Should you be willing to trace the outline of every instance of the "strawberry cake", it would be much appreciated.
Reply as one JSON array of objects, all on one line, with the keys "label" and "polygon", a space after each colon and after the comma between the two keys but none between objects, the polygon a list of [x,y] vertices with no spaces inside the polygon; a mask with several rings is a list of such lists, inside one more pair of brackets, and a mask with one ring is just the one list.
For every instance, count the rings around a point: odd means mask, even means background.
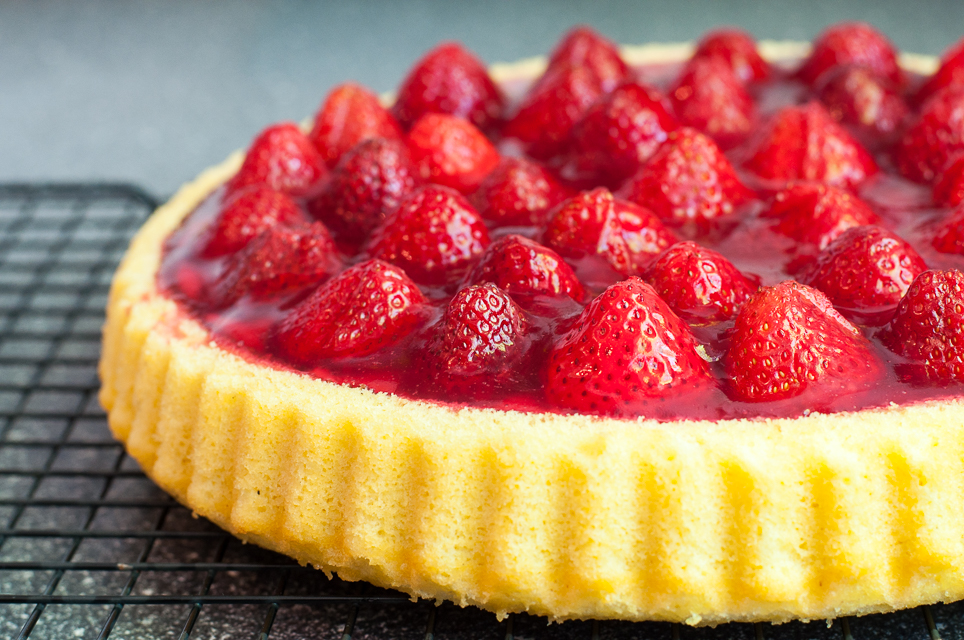
[{"label": "strawberry cake", "polygon": [[868,24],[849,23],[830,27],[811,44],[755,42],[740,30],[711,31],[696,45],[618,47],[586,27],[569,31],[547,58],[488,68],[458,43],[439,44],[414,66],[390,100],[350,83],[332,90],[311,123],[269,125],[244,152],[205,172],[157,211],[135,237],[113,281],[104,332],[101,397],[113,431],[150,477],[184,504],[238,536],[337,575],[506,614],[523,611],[551,617],[668,620],[690,623],[830,618],[964,598],[964,92],[964,42],[937,60],[901,53]]}]

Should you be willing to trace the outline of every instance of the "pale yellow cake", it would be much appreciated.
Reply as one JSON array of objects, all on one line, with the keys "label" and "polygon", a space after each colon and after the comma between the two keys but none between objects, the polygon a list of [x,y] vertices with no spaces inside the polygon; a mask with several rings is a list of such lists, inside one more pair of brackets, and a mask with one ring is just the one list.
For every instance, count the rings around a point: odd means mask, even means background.
[{"label": "pale yellow cake", "polygon": [[[113,432],[152,479],[187,506],[242,539],[278,551],[349,580],[365,580],[420,597],[476,605],[501,614],[526,611],[555,619],[608,618],[712,624],[721,622],[828,618],[964,599],[964,402],[954,401],[792,419],[673,423],[451,408],[343,386],[245,361],[217,347],[205,329],[155,288],[163,240],[202,199],[237,170],[242,158],[238,153],[184,187],[145,224],[132,243],[113,281],[104,332],[100,395]],[[630,62],[682,59],[688,45],[626,48]],[[542,61],[494,67],[497,79],[537,74]],[[761,49],[770,59],[802,55],[805,45],[763,42]],[[905,67],[932,72],[936,60],[904,55]]]}]

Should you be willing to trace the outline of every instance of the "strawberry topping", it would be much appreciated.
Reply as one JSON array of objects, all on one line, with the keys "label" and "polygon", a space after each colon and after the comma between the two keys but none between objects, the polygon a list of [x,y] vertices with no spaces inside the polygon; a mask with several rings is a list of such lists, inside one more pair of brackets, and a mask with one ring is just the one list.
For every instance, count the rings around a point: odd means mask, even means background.
[{"label": "strawberry topping", "polygon": [[809,243],[823,249],[846,230],[858,226],[879,223],[879,218],[867,204],[847,191],[818,183],[795,183],[776,194],[764,216],[777,219],[777,231],[802,243]]},{"label": "strawberry topping", "polygon": [[724,365],[731,380],[731,392],[744,401],[756,402],[789,398],[802,394],[808,390],[818,390],[822,396],[837,397],[865,389],[880,376],[880,365],[870,344],[859,331],[835,310],[828,299],[820,291],[792,281],[786,281],[772,287],[763,287],[746,302],[736,319]]},{"label": "strawberry topping", "polygon": [[426,185],[406,196],[399,205],[372,233],[367,250],[368,255],[400,266],[419,283],[439,284],[460,279],[464,272],[485,249],[490,241],[488,232],[480,216],[464,197],[454,190],[442,186]]},{"label": "strawberry topping", "polygon": [[866,312],[886,312],[894,309],[916,276],[927,268],[922,258],[908,243],[893,233],[879,226],[868,225],[851,228],[839,236],[822,251],[804,275],[801,281],[822,291],[838,309],[848,316],[854,316],[853,312],[862,312],[857,318],[866,318]]},{"label": "strawberry topping", "polygon": [[229,183],[228,190],[235,190],[249,185],[260,184],[276,190],[299,196],[309,194],[327,173],[324,162],[311,142],[294,123],[285,122],[267,127],[253,141],[238,172]]},{"label": "strawberry topping", "polygon": [[586,307],[573,328],[560,338],[551,350],[546,371],[546,396],[553,405],[581,412],[609,415],[630,414],[648,399],[693,392],[712,385],[706,362],[698,355],[696,341],[686,324],[680,320],[650,286],[638,278],[632,277],[609,287]]},{"label": "strawberry topping", "polygon": [[491,79],[482,62],[458,43],[448,42],[437,46],[419,60],[399,87],[393,113],[403,127],[409,128],[425,114],[434,113],[446,114],[466,119],[479,128],[484,130],[493,126],[500,120],[504,106],[504,96]]},{"label": "strawberry topping", "polygon": [[516,366],[525,354],[528,344],[525,338],[528,326],[525,314],[507,294],[494,284],[486,283],[467,287],[459,291],[449,303],[429,349],[429,374],[433,381],[445,385],[449,392],[468,393],[475,395],[495,385],[500,385],[515,372]]},{"label": "strawberry topping", "polygon": [[281,358],[298,366],[311,367],[324,358],[360,357],[377,351],[400,340],[412,331],[422,319],[420,309],[426,300],[417,287],[400,268],[378,260],[369,260],[347,270],[324,284],[289,312],[274,329],[273,343]]},{"label": "strawberry topping", "polygon": [[401,140],[374,138],[362,142],[344,155],[319,195],[308,203],[308,211],[314,216],[329,225],[339,236],[350,242],[360,242],[396,207],[403,197],[414,191],[419,181],[407,147]]},{"label": "strawberry topping", "polygon": [[941,90],[951,86],[964,86],[964,39],[961,39],[944,52],[941,59],[941,64],[938,70],[924,82],[915,95],[914,99],[917,104],[921,104]]},{"label": "strawberry topping", "polygon": [[562,185],[544,167],[523,158],[503,158],[498,165],[482,182],[477,190],[470,195],[470,200],[484,218],[496,226],[526,226],[543,224],[549,209],[573,195],[570,189]]},{"label": "strawberry topping", "polygon": [[964,201],[964,153],[960,153],[952,160],[934,183],[933,192],[933,200],[936,205],[955,206]]},{"label": "strawberry topping", "polygon": [[580,26],[569,31],[560,41],[550,55],[546,75],[567,66],[583,67],[591,71],[598,78],[603,92],[609,92],[623,81],[631,77],[631,72],[628,66],[622,59],[615,44],[587,26]]},{"label": "strawberry topping", "polygon": [[212,258],[236,252],[266,229],[281,224],[293,225],[304,221],[304,216],[299,207],[288,195],[261,185],[253,185],[226,195],[221,210],[206,236],[206,242],[201,252],[204,257]]},{"label": "strawberry topping", "polygon": [[568,296],[578,301],[584,298],[584,289],[570,266],[554,251],[522,236],[508,235],[492,243],[466,278],[467,284],[493,283],[509,294],[528,296],[537,295],[556,296]]},{"label": "strawberry topping", "polygon": [[899,304],[890,325],[883,332],[882,339],[890,349],[914,362],[912,365],[901,367],[901,371],[917,382],[929,381],[940,384],[952,381],[964,381],[964,273],[957,270],[940,271],[930,270],[918,275]]},{"label": "strawberry topping", "polygon": [[737,78],[729,64],[721,57],[711,56],[693,58],[668,92],[674,110],[682,125],[697,129],[710,136],[723,148],[730,148],[742,141],[755,125],[756,109],[752,98],[741,81]]},{"label": "strawberry topping", "polygon": [[572,129],[570,151],[578,172],[596,184],[604,183],[615,187],[631,175],[648,159],[667,138],[668,133],[678,127],[676,119],[664,107],[661,96],[654,90],[634,82],[627,82],[597,100],[585,113]]},{"label": "strawberry topping", "polygon": [[732,263],[719,253],[692,242],[680,242],[667,249],[643,272],[643,277],[668,304],[680,318],[694,325],[707,325],[731,319],[756,288]]},{"label": "strawberry topping", "polygon": [[835,120],[854,127],[861,141],[869,147],[884,147],[893,140],[909,111],[908,107],[902,96],[889,81],[876,75],[870,68],[852,66],[839,68],[824,75],[819,83],[818,96]]},{"label": "strawberry topping", "polygon": [[964,206],[959,205],[937,224],[932,240],[932,245],[941,253],[964,255]]},{"label": "strawberry topping", "polygon": [[383,138],[400,139],[403,134],[398,122],[380,103],[377,97],[365,88],[353,83],[349,83],[338,86],[331,91],[316,115],[313,128],[308,136],[329,168],[333,168],[344,154],[361,142],[373,138]]},{"label": "strawberry topping", "polygon": [[964,86],[952,86],[934,95],[923,105],[919,114],[909,124],[894,150],[895,163],[902,174],[912,180],[928,183],[934,181],[941,173],[953,157],[964,151]]},{"label": "strawberry topping", "polygon": [[621,188],[619,195],[631,201],[650,208],[668,225],[704,231],[717,219],[731,214],[742,204],[752,198],[752,193],[741,183],[729,162],[712,140],[694,129],[684,128],[671,133],[667,141],[647,163]]},{"label": "strawberry topping", "polygon": [[430,113],[419,119],[412,128],[407,139],[413,161],[422,180],[453,188],[463,193],[473,192],[499,162],[499,155],[495,148],[476,127],[469,122],[449,115]]},{"label": "strawberry topping", "polygon": [[606,188],[598,188],[589,192],[582,193],[558,205],[551,213],[542,237],[546,245],[565,257],[575,259],[596,255],[605,260],[617,273],[626,276],[639,273],[656,255],[676,241],[675,236],[667,230],[653,213],[643,207],[616,199]]},{"label": "strawberry topping", "polygon": [[806,105],[787,107],[779,111],[764,128],[752,146],[746,166],[762,178],[781,181],[802,180],[818,181],[837,186],[854,187],[879,170],[872,156],[844,129],[829,114],[823,106],[816,102],[811,102]]},{"label": "strawberry topping", "polygon": [[707,33],[698,43],[693,59],[702,58],[716,58],[725,61],[738,79],[745,84],[766,80],[771,72],[768,63],[760,56],[753,38],[746,33],[736,29],[721,29]]},{"label": "strawberry topping", "polygon": [[798,71],[798,76],[806,83],[812,85],[826,72],[839,66],[858,65],[867,67],[880,77],[886,78],[897,86],[901,86],[904,82],[903,73],[898,65],[896,51],[891,42],[882,34],[871,26],[865,23],[854,22],[837,24],[824,31],[813,44],[813,48],[810,56]]}]

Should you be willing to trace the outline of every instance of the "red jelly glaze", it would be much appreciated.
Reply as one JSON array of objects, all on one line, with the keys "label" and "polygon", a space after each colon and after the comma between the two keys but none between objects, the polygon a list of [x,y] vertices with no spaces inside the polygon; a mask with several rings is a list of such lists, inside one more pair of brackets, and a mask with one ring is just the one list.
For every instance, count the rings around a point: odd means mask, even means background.
[{"label": "red jelly glaze", "polygon": [[[285,370],[301,370],[320,379],[454,406],[484,406],[510,410],[572,413],[546,401],[543,373],[552,344],[568,332],[589,302],[611,284],[625,279],[597,255],[568,260],[588,293],[581,303],[567,296],[534,296],[525,303],[528,349],[524,371],[515,376],[517,382],[471,399],[445,397],[419,373],[422,359],[434,339],[432,328],[437,327],[457,287],[451,283],[419,285],[426,298],[420,328],[388,347],[367,356],[335,358],[317,362],[312,368],[297,369],[271,350],[270,330],[297,304],[313,292],[313,285],[263,301],[246,296],[224,311],[210,312],[198,300],[224,270],[227,257],[204,257],[198,241],[217,215],[224,188],[212,192],[167,240],[158,277],[159,288],[210,330],[218,345],[258,364]],[[872,388],[841,397],[815,397],[809,395],[768,402],[744,402],[728,394],[723,360],[733,322],[692,328],[718,384],[703,393],[641,399],[620,416],[640,415],[658,420],[793,417],[815,412],[837,412],[960,396],[963,390],[956,382],[945,386],[909,385],[896,371],[908,361],[883,346],[878,327],[859,327],[883,365],[881,377]],[[701,234],[695,240],[729,259],[744,275],[763,285],[773,285],[800,273],[799,243],[783,235],[764,214],[775,191],[785,185],[769,183],[740,167],[747,154],[745,144],[726,152],[743,182],[753,190],[754,197],[738,209],[735,224]],[[882,171],[854,189],[855,194],[869,204],[884,226],[911,244],[931,269],[964,269],[964,256],[939,252],[932,243],[936,228],[951,213],[948,207],[935,208],[929,186],[916,184],[896,174],[888,155],[892,150],[885,147],[874,155]],[[783,106],[805,103],[813,94],[791,75],[795,65],[786,63],[755,89],[756,106],[762,121]],[[676,78],[682,65],[654,65],[634,69],[640,80],[665,91]],[[501,226],[489,221],[493,241],[513,233],[537,240],[540,229],[534,226]],[[367,259],[361,253],[346,256],[346,267]],[[522,95],[520,88],[505,87],[507,95]]]}]

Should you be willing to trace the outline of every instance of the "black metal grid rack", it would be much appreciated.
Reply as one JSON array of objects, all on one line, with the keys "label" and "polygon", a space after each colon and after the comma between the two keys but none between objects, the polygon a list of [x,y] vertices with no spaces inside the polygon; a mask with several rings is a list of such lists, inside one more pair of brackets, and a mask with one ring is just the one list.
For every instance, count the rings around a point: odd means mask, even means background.
[{"label": "black metal grid rack", "polygon": [[203,519],[197,519],[151,483],[111,437],[96,397],[100,332],[110,277],[129,239],[158,202],[146,192],[126,185],[83,184],[75,185],[0,185],[0,636],[14,638],[258,638],[263,639],[338,638],[579,638],[824,640],[829,639],[964,639],[964,605],[945,605],[841,621],[766,625],[730,624],[707,630],[660,623],[576,622],[552,625],[537,617],[514,616],[502,621],[483,611],[410,600],[403,595],[362,584],[331,580],[280,555],[243,544]]}]

